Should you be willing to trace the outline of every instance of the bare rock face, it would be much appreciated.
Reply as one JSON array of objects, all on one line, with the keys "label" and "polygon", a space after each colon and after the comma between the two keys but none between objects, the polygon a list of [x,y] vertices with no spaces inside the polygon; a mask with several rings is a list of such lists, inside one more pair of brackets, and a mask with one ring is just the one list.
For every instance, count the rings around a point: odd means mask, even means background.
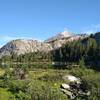
[{"label": "bare rock face", "polygon": [[47,52],[51,50],[52,48],[50,44],[45,43],[36,41],[37,40],[26,40],[16,39],[18,40],[14,40],[8,43],[0,49],[0,54],[1,56],[5,55],[9,55],[15,53],[13,54],[18,54],[18,55],[32,52],[39,52],[37,51],[43,52],[41,51],[46,52]]},{"label": "bare rock face", "polygon": [[70,32],[65,31],[63,32],[62,32],[53,37],[48,39],[45,41],[43,42],[51,44],[53,49],[55,49],[60,48],[60,47],[68,42],[72,42],[72,41],[86,38],[88,36],[85,34],[78,34],[76,35]]},{"label": "bare rock face", "polygon": [[68,38],[73,36],[74,35],[70,32],[66,31],[62,32],[61,32],[54,36],[44,41],[48,43],[49,43],[53,41],[60,40],[64,38]]},{"label": "bare rock face", "polygon": [[86,35],[77,35],[73,34],[70,32],[65,31],[60,33],[59,33],[55,36],[44,41],[45,42],[40,42],[36,40],[26,40],[20,39],[14,40],[10,42],[9,42],[0,49],[0,57],[1,57],[5,55],[17,54],[17,55],[33,52],[39,52],[37,51],[44,52],[48,52],[52,50],[54,50],[61,47],[63,45],[67,43],[68,42],[72,42],[73,40],[77,40],[81,39],[86,38]]}]

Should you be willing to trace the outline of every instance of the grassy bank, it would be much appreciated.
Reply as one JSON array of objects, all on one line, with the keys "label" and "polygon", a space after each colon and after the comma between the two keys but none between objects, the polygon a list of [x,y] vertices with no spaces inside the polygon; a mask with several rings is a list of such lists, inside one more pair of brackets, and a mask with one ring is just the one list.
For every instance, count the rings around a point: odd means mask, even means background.
[{"label": "grassy bank", "polygon": [[[28,70],[27,74],[27,78],[23,79],[16,79],[16,76],[12,75],[10,71],[6,71],[10,69],[8,68],[9,69],[3,68],[5,69],[0,69],[0,94],[2,95],[2,99],[1,97],[0,100],[69,100],[66,95],[63,94],[60,90],[60,85],[65,82],[62,77],[68,74],[74,75],[81,78],[86,80],[88,83],[90,87],[89,88],[91,92],[91,96],[84,99],[85,100],[99,100],[100,96],[99,94],[100,90],[100,72],[97,72],[93,70],[89,69],[85,69],[75,68],[70,70],[64,69],[66,70],[60,69],[40,69]],[[77,100],[84,100],[80,97],[78,97]]]}]

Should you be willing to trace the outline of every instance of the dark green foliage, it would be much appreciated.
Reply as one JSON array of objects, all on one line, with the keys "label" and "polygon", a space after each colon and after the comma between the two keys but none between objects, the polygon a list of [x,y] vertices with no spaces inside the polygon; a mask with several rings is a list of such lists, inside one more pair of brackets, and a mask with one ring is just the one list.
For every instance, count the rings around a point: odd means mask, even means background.
[{"label": "dark green foliage", "polygon": [[36,52],[32,53],[27,53],[23,55],[18,56],[17,61],[18,62],[46,62],[50,61],[51,57],[50,53]]},{"label": "dark green foliage", "polygon": [[0,61],[4,63],[9,62],[16,62],[14,63],[19,62],[27,63],[38,62],[50,62],[51,60],[51,53],[38,52],[34,52],[32,53],[28,53],[19,55],[19,57],[17,54],[13,54],[12,52],[11,56],[3,56]]},{"label": "dark green foliage", "polygon": [[[76,100],[99,100],[100,98],[100,83],[99,85],[100,81],[100,73],[93,70],[88,69],[84,69],[76,68],[71,70],[70,69],[70,74],[75,75],[73,76],[81,77],[79,78],[83,81],[81,82],[84,83],[82,87],[82,88],[86,88],[85,89],[90,91],[91,95],[89,96],[84,96],[76,98]],[[96,75],[97,74],[99,75]]]},{"label": "dark green foliage", "polygon": [[[98,64],[99,66],[100,61],[99,63],[100,59],[100,46],[93,37],[92,35],[91,37],[89,37],[85,39],[71,42],[68,43],[59,49],[58,49],[54,51],[53,52],[53,61],[58,62],[63,62],[68,64],[69,63],[75,62],[77,65],[79,62],[79,66],[81,62],[82,64],[83,62],[85,66],[86,65],[91,66],[91,68],[98,69],[99,69]],[[83,67],[83,65],[81,66],[79,67]],[[95,68],[92,66],[96,66]]]},{"label": "dark green foliage", "polygon": [[33,81],[32,85],[31,83],[28,89],[29,94],[31,94],[31,99],[34,100],[65,100],[68,98],[62,94],[59,90],[60,89],[55,89],[57,88],[53,89],[52,86],[51,88],[49,84],[41,84],[43,83],[40,84],[37,82],[34,83]]},{"label": "dark green foliage", "polygon": [[8,83],[10,84],[7,86],[9,92],[10,92],[15,96],[15,100],[65,100],[68,98],[57,88],[52,88],[50,85],[43,82],[43,83],[39,81],[33,80],[34,81],[22,80],[24,81],[20,80],[12,80]]},{"label": "dark green foliage", "polygon": [[83,68],[84,70],[85,66],[84,57],[83,59],[82,57],[79,61],[79,67]]}]

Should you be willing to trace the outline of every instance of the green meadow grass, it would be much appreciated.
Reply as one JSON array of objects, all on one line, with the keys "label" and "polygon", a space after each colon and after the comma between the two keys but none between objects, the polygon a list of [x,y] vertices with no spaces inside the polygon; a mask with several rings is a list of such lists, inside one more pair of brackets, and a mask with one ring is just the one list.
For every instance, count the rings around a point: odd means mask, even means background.
[{"label": "green meadow grass", "polygon": [[[88,100],[99,100],[98,97],[99,99],[100,79],[100,72],[97,72],[91,69],[85,69],[75,68],[70,70],[64,69],[65,70],[61,69],[39,69],[29,70],[28,72],[28,76],[27,78],[23,80],[17,79],[18,80],[13,79],[5,80],[8,82],[3,81],[3,79],[2,78],[5,73],[5,70],[7,69],[0,69],[0,84],[4,84],[2,85],[0,85],[0,100],[69,100],[66,95],[63,94],[60,90],[60,85],[63,83],[67,83],[67,81],[63,80],[63,78],[62,77],[69,74],[74,75],[83,79],[87,80],[92,87],[91,89],[92,93],[90,97],[91,98],[85,99]],[[77,100],[82,100],[81,98],[77,98]],[[95,99],[92,99],[93,98]]]}]

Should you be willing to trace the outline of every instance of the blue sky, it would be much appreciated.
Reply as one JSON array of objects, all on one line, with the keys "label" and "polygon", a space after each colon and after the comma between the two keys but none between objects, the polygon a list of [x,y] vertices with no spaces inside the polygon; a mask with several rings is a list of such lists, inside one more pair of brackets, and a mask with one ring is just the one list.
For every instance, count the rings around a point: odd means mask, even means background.
[{"label": "blue sky", "polygon": [[64,31],[64,29],[66,29],[70,31],[75,33],[86,32],[91,32],[100,31],[100,0],[0,0],[0,46],[11,40],[18,38],[31,38],[41,40],[43,40],[54,35],[59,32]]}]

